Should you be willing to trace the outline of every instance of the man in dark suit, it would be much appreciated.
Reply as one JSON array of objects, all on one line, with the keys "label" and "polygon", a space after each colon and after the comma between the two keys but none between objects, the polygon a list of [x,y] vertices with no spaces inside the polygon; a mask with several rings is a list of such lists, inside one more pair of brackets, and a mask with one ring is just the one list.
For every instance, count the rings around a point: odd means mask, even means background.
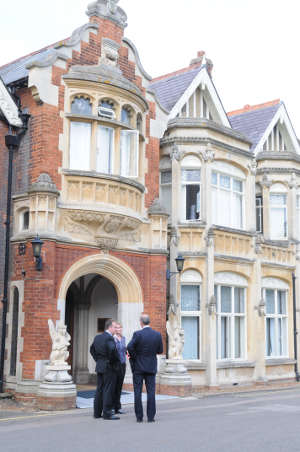
[{"label": "man in dark suit", "polygon": [[137,422],[142,422],[143,418],[142,395],[142,391],[143,381],[145,380],[147,395],[147,412],[148,422],[154,422],[154,417],[156,413],[155,390],[155,379],[157,371],[157,354],[161,354],[163,351],[163,347],[162,338],[160,333],[151,329],[149,325],[150,323],[150,317],[144,313],[140,318],[140,322],[142,330],[134,332],[132,339],[127,347],[130,357],[130,361],[133,374],[134,395],[135,407],[135,411]]},{"label": "man in dark suit", "polygon": [[116,332],[117,324],[113,319],[108,319],[105,323],[105,333],[96,336],[93,343],[90,348],[90,352],[96,363],[97,381],[97,387],[94,400],[94,418],[97,419],[102,417],[102,411],[103,411],[103,420],[117,420],[121,418],[114,416],[114,397],[116,380],[116,376],[119,375],[122,369],[119,354],[117,350],[113,336]]}]

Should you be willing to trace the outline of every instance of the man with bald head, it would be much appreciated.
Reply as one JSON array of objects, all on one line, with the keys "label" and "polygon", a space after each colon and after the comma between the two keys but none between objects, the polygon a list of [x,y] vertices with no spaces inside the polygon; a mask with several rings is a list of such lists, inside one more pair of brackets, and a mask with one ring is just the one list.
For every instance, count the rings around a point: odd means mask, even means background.
[{"label": "man with bald head", "polygon": [[163,347],[162,338],[160,333],[151,329],[150,324],[150,317],[144,313],[140,318],[142,330],[134,332],[132,339],[127,347],[130,357],[130,362],[133,374],[134,395],[135,407],[135,411],[137,422],[143,422],[142,391],[143,381],[145,381],[147,393],[147,412],[148,422],[154,422],[154,418],[156,413],[155,390],[155,379],[157,371],[157,354],[161,354],[163,351]]}]

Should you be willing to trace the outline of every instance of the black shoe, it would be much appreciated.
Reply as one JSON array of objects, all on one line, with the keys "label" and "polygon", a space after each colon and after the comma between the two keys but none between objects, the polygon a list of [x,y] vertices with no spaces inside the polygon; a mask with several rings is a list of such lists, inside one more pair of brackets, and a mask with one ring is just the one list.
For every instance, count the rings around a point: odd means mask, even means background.
[{"label": "black shoe", "polygon": [[104,418],[102,419],[107,420],[118,420],[121,418],[111,415],[110,417]]},{"label": "black shoe", "polygon": [[156,419],[148,419],[148,422],[152,422],[151,423],[156,421],[154,420]]},{"label": "black shoe", "polygon": [[126,414],[126,412],[125,412],[121,409],[117,411],[116,410],[116,414]]},{"label": "black shoe", "polygon": [[143,419],[137,419],[138,424],[139,423],[143,422]]}]

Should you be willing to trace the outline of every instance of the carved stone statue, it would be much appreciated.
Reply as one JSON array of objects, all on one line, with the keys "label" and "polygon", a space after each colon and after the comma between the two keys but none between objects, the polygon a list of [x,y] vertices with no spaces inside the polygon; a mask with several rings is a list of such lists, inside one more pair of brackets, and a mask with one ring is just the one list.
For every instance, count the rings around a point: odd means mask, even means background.
[{"label": "carved stone statue", "polygon": [[169,321],[167,321],[167,331],[169,338],[169,359],[175,359],[182,360],[183,347],[185,341],[184,338],[184,331],[179,325],[178,327],[177,321],[175,321],[173,330]]},{"label": "carved stone statue", "polygon": [[52,347],[52,352],[50,356],[50,360],[51,366],[68,366],[67,360],[69,356],[67,349],[70,345],[70,341],[71,337],[67,332],[67,327],[61,322],[58,323],[57,331],[55,328],[53,323],[50,319],[48,320],[49,330],[53,342]]}]

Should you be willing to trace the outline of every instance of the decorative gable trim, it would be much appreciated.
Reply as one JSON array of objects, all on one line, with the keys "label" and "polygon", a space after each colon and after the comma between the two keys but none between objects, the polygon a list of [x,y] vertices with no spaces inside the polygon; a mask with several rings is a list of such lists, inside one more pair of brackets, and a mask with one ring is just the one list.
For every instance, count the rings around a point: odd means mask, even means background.
[{"label": "decorative gable trim", "polygon": [[22,127],[23,123],[19,116],[19,112],[17,106],[13,100],[6,86],[3,82],[1,78],[0,79],[0,108],[5,117],[11,126],[20,127]]},{"label": "decorative gable trim", "polygon": [[205,84],[220,118],[222,125],[223,125],[231,129],[231,125],[223,108],[215,88],[207,71],[206,66],[203,66],[188,88],[177,102],[170,112],[169,119],[172,119],[176,117],[187,102],[201,83]]},{"label": "decorative gable trim", "polygon": [[292,125],[286,110],[284,103],[282,103],[273,118],[260,140],[254,151],[255,155],[263,150],[264,143],[265,143],[273,129],[279,120],[282,121],[285,125],[295,151],[298,154],[300,154],[300,146]]}]

